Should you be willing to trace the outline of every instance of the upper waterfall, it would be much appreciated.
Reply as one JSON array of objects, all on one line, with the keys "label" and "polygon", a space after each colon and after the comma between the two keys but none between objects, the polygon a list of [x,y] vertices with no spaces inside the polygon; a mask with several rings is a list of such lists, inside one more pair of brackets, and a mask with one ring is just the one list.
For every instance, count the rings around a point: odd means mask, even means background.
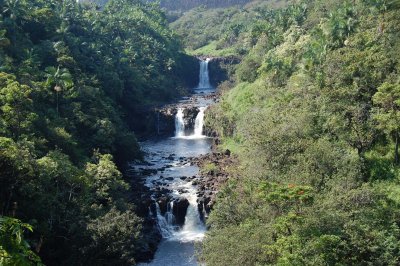
[{"label": "upper waterfall", "polygon": [[210,59],[208,58],[205,60],[201,60],[200,63],[200,67],[199,82],[198,89],[205,89],[212,88],[209,77],[209,71],[208,67]]}]

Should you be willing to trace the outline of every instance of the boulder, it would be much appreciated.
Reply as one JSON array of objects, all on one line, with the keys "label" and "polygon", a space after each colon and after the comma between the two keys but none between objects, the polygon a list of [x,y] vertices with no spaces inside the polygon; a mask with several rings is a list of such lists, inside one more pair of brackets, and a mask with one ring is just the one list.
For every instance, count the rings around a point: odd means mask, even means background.
[{"label": "boulder", "polygon": [[174,210],[172,210],[175,217],[176,223],[178,225],[182,227],[185,221],[185,217],[189,206],[189,201],[185,198],[182,197],[175,200],[174,199],[173,209]]},{"label": "boulder", "polygon": [[159,205],[161,214],[163,215],[165,214],[167,210],[168,202],[169,201],[167,197],[163,196],[164,197],[160,197],[157,201],[158,205]]}]

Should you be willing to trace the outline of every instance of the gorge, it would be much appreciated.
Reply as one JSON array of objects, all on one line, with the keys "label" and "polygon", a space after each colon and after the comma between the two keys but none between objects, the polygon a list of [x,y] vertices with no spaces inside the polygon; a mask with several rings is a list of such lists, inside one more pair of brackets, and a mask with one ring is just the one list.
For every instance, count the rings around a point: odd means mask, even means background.
[{"label": "gorge", "polygon": [[[157,138],[156,140],[148,140],[140,143],[146,154],[145,161],[150,163],[145,165],[141,164],[134,166],[137,172],[144,171],[153,172],[145,178],[145,185],[151,190],[151,203],[149,207],[149,216],[154,220],[161,235],[162,239],[154,258],[150,263],[141,265],[173,265],[177,266],[184,265],[197,265],[194,248],[194,243],[202,240],[206,230],[204,220],[203,207],[198,199],[197,181],[200,177],[198,167],[189,162],[191,158],[209,153],[212,140],[203,134],[204,120],[204,114],[207,108],[214,101],[207,99],[207,96],[214,92],[214,88],[210,85],[208,67],[209,59],[200,60],[199,84],[194,90],[197,101],[194,103],[189,100],[183,100],[174,105],[175,121],[175,131],[174,136]],[[185,115],[185,107],[189,105],[191,109],[197,109],[197,114],[191,123]]]},{"label": "gorge", "polygon": [[0,265],[52,266],[87,265],[214,266],[295,265],[400,265],[400,0],[160,0],[2,0],[0,4]]}]

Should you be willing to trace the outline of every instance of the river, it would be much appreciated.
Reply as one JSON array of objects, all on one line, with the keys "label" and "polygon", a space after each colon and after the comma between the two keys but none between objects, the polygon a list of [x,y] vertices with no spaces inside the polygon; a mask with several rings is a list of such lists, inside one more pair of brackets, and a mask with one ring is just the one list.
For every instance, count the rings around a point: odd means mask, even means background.
[{"label": "river", "polygon": [[[198,209],[197,198],[197,188],[194,182],[199,176],[199,168],[191,164],[188,159],[209,153],[212,141],[203,134],[204,128],[204,113],[212,101],[207,99],[207,95],[214,92],[209,80],[208,65],[209,59],[200,61],[199,86],[194,89],[196,100],[194,104],[198,111],[192,129],[185,119],[185,107],[188,103],[186,99],[177,103],[177,111],[175,117],[175,136],[154,140],[149,140],[141,143],[142,148],[145,152],[147,165],[140,165],[136,167],[146,168],[155,172],[146,178],[146,185],[153,193],[154,207],[149,209],[149,215],[153,216],[163,238],[152,261],[148,263],[142,263],[138,265],[161,266],[189,266],[199,265],[195,255],[195,243],[202,241],[206,231],[205,225],[201,218],[201,214]],[[181,214],[186,210],[185,216]]]}]

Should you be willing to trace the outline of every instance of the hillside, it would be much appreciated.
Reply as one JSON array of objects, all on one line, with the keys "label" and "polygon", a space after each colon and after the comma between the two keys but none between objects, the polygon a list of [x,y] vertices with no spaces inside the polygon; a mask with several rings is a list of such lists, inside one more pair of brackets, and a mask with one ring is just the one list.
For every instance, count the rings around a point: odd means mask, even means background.
[{"label": "hillside", "polygon": [[255,43],[260,31],[264,28],[270,11],[279,8],[285,7],[289,3],[284,0],[277,0],[275,1],[268,1],[256,2],[250,5],[243,7],[215,8],[211,9],[203,7],[196,8],[184,13],[175,21],[171,23],[171,27],[182,39],[187,51],[192,54],[216,56],[238,55],[240,56],[246,54]]},{"label": "hillside", "polygon": [[[253,0],[163,0],[159,1],[151,0],[146,0],[143,2],[160,2],[161,7],[165,8],[170,11],[186,11],[192,9],[196,7],[203,6],[209,8],[215,8],[235,6],[242,6],[246,4],[255,1]],[[79,2],[84,3],[90,3],[88,2],[95,3],[101,5],[105,5],[109,0],[79,0]]]},{"label": "hillside", "polygon": [[248,3],[254,1],[252,0],[162,0],[161,2],[161,6],[164,7],[169,10],[178,11],[184,11],[192,9],[196,7],[203,6],[207,7],[208,8],[217,8],[234,6],[239,5],[237,6],[242,6]]},{"label": "hillside", "polygon": [[[168,27],[164,13],[157,7],[128,0],[114,1],[101,11],[89,6],[81,6],[74,1],[25,0],[21,1],[1,1],[0,7],[0,160],[0,265],[40,265],[40,258],[46,265],[131,265],[151,251],[146,239],[150,236],[142,231],[145,215],[131,202],[140,200],[140,196],[132,197],[131,180],[121,174],[128,162],[142,159],[142,153],[136,138],[146,121],[139,112],[170,101],[185,94],[191,75],[188,71],[198,66],[197,60],[184,55],[180,44]],[[25,230],[27,239],[21,240]]]},{"label": "hillside", "polygon": [[[243,59],[231,80],[218,88],[223,92],[222,100],[208,113],[207,126],[214,130],[213,135],[218,135],[219,150],[239,159],[239,164],[227,166],[214,160],[205,165],[215,173],[229,174],[229,180],[218,193],[208,223],[211,228],[202,247],[202,259],[210,265],[398,265],[400,260],[399,218],[400,214],[399,133],[400,87],[399,83],[400,43],[399,27],[400,3],[396,1],[315,1],[298,1],[284,8],[264,10],[256,23],[250,21],[243,30],[238,30],[233,43],[226,42],[226,35],[207,36],[209,31],[204,31],[205,39],[212,39]],[[236,18],[221,20],[218,25],[228,23],[235,26]],[[195,15],[213,15],[209,10]],[[185,23],[179,22],[174,27],[184,27]],[[237,47],[245,48],[241,54]],[[213,53],[220,49],[208,49]]]}]

